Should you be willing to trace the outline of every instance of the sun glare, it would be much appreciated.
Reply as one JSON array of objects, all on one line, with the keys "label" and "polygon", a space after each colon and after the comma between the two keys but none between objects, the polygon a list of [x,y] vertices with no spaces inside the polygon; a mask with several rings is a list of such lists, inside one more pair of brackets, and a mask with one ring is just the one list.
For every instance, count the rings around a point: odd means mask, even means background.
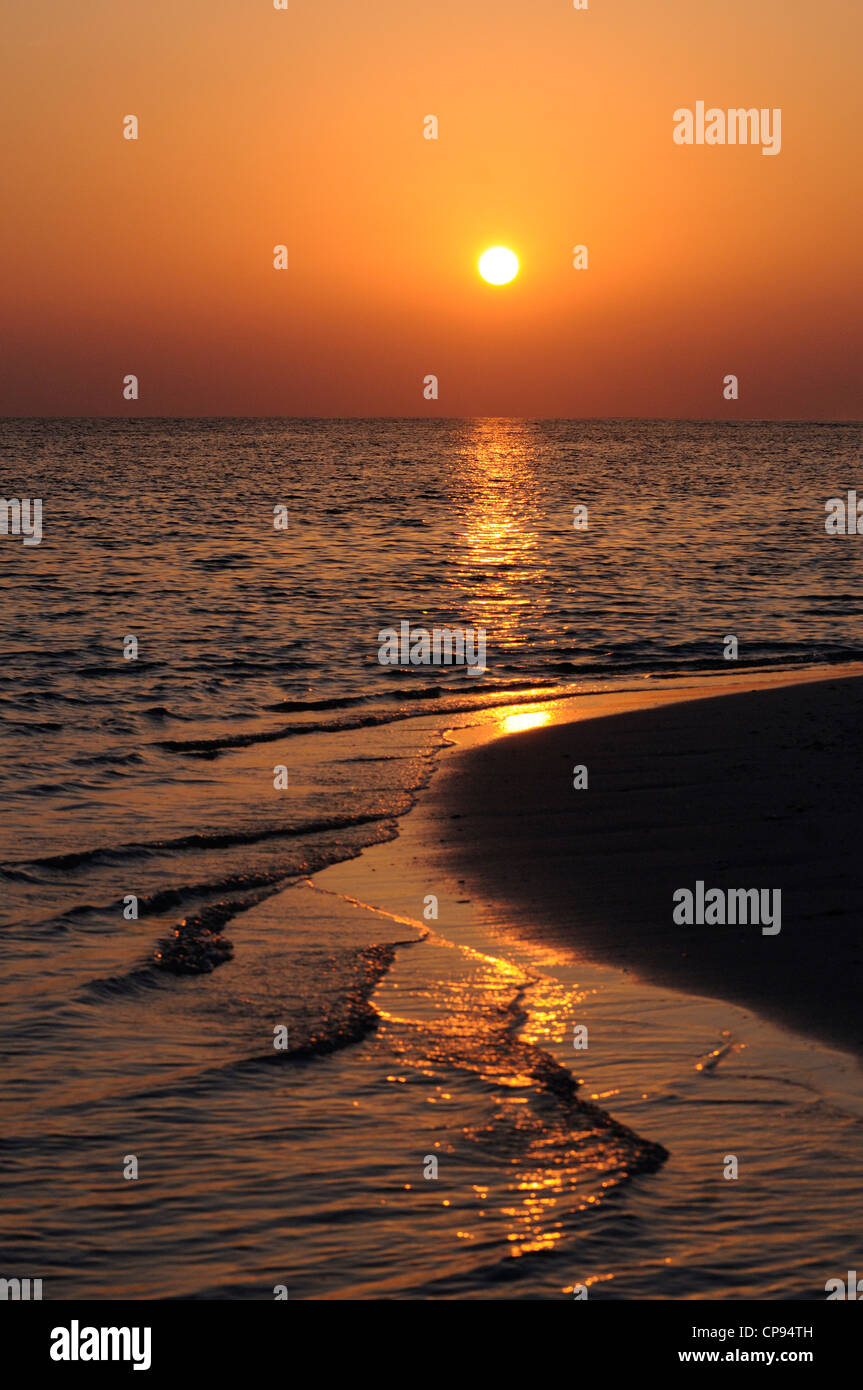
[{"label": "sun glare", "polygon": [[508,715],[502,721],[500,726],[502,731],[506,733],[518,732],[539,727],[549,722],[551,715],[545,711],[533,711]]},{"label": "sun glare", "polygon": [[517,275],[519,268],[519,261],[515,254],[506,247],[494,247],[484,252],[479,261],[479,271],[482,277],[489,283],[495,285],[502,285],[508,283]]}]

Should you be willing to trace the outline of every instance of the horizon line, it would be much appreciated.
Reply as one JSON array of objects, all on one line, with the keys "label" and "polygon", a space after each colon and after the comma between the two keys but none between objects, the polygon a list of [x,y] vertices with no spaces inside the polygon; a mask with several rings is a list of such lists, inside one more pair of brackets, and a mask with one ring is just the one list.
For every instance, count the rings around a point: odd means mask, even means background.
[{"label": "horizon line", "polygon": [[233,414],[196,414],[96,415],[82,414],[0,415],[0,420],[9,422],[64,421],[113,422],[118,421],[133,422],[195,420],[206,421],[231,420],[270,420],[311,422],[324,421],[386,421],[436,423],[475,421],[512,421],[604,423],[679,423],[741,425],[752,424],[795,424],[863,426],[863,419],[856,417],[759,416],[730,418],[711,416],[670,416],[610,415],[606,416],[526,415],[401,415],[389,414],[359,415]]}]

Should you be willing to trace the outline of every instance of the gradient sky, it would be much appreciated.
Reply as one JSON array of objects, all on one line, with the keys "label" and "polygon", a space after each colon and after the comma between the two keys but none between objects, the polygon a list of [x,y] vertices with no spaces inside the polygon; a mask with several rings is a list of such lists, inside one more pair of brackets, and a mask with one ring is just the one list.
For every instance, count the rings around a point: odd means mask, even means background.
[{"label": "gradient sky", "polygon": [[[3,65],[3,334],[0,412],[13,415],[501,415],[861,418],[862,309],[861,170],[863,7],[859,0],[593,0],[583,13],[566,0],[292,0],[286,13],[264,0],[88,0],[48,5],[7,0]],[[757,148],[680,148],[672,142],[673,111],[703,98],[710,106],[782,107],[782,153],[770,159]],[[480,251],[501,242],[518,252],[523,271],[513,285],[493,290],[475,272]],[[131,371],[140,377],[140,401],[124,402],[121,381]],[[724,402],[721,379],[739,374],[741,401]],[[141,122],[138,142],[122,139],[122,118],[132,112]],[[588,244],[590,270],[572,270],[574,244]],[[289,247],[289,271],[271,268],[275,243]],[[422,399],[428,372],[440,377],[440,401]],[[423,140],[423,117],[440,120],[440,140]]]}]

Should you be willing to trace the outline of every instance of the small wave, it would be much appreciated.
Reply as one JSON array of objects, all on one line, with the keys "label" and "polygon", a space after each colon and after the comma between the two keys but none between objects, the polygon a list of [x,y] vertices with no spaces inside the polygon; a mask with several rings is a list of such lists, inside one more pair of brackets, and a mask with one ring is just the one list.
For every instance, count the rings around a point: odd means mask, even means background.
[{"label": "small wave", "polygon": [[338,721],[320,722],[308,722],[284,725],[275,729],[189,740],[158,740],[156,746],[168,751],[209,756],[214,756],[223,751],[278,741],[290,737],[325,732],[336,732],[367,727],[392,722],[397,716],[386,713],[360,715]]},{"label": "small wave", "polygon": [[397,945],[414,943],[388,943],[375,945],[356,952],[357,974],[353,989],[343,996],[338,1007],[321,1020],[315,1031],[300,1042],[280,1053],[267,1054],[266,1061],[294,1061],[323,1056],[360,1041],[378,1026],[379,1016],[370,1003],[370,998],[376,986],[393,962]]},{"label": "small wave", "polygon": [[[242,890],[246,891],[271,886],[276,892],[294,880],[279,870],[268,872],[234,874],[224,878],[171,888],[159,889],[152,894],[138,896],[138,918],[142,919],[188,903],[217,895],[221,897]],[[28,929],[42,929],[67,930],[72,925],[93,918],[115,917],[125,907],[125,899],[120,899],[100,904],[84,903],[76,904],[56,914],[27,923]]]},{"label": "small wave", "polygon": [[198,975],[210,973],[219,965],[231,959],[234,950],[233,943],[223,936],[223,929],[229,920],[252,907],[277,891],[277,887],[271,887],[239,899],[228,899],[209,906],[179,923],[170,935],[159,939],[148,963],[137,966],[125,974],[91,981],[81,990],[84,997],[116,997],[124,994],[133,995],[150,986],[157,971],[174,975]]},{"label": "small wave", "polygon": [[93,999],[112,1000],[126,996],[131,997],[137,996],[147,991],[161,987],[163,983],[158,974],[148,965],[139,967],[124,974],[96,979],[91,981],[81,989],[80,996],[85,999],[89,998]]},{"label": "small wave", "polygon": [[358,826],[389,820],[401,813],[401,807],[382,814],[362,814],[318,819],[293,826],[264,827],[250,831],[196,832],[169,839],[104,846],[41,857],[8,866],[2,870],[4,876],[26,878],[25,866],[67,870],[98,863],[114,863],[129,858],[152,857],[179,851],[202,851],[261,843],[272,840],[301,838],[310,835],[349,829]]},{"label": "small wave", "polygon": [[[359,695],[323,698],[314,700],[292,700],[287,698],[262,707],[269,712],[298,712],[344,708],[360,705],[368,705],[381,700],[392,701],[425,700],[439,699],[450,695],[464,696],[464,685],[444,685],[436,683],[431,685],[415,684],[388,690],[368,690]],[[512,682],[507,688],[516,691],[526,688],[534,688],[534,682]]]},{"label": "small wave", "polygon": [[142,711],[144,716],[154,719],[169,719],[178,721],[189,722],[195,717],[175,711],[164,705],[154,705],[146,708]]},{"label": "small wave", "polygon": [[[417,944],[413,941],[387,941],[338,953],[338,963],[331,956],[327,963],[338,970],[339,987],[326,1008],[316,1008],[307,1025],[299,1025],[299,1035],[284,1052],[270,1048],[265,1052],[217,1064],[191,1078],[185,1073],[180,1081],[138,1090],[126,1098],[130,1101],[161,1099],[176,1096],[178,1088],[184,1093],[218,1090],[236,1079],[270,1075],[270,1067],[309,1063],[356,1044],[378,1028],[380,1019],[370,1001],[375,988],[392,964],[398,946]],[[84,995],[96,999],[115,999],[124,995],[133,997],[166,982],[158,969],[139,967],[125,975],[94,981],[85,987]]]},{"label": "small wave", "polygon": [[[158,740],[154,746],[170,751],[212,757],[226,750],[279,741],[291,737],[320,733],[334,733],[388,724],[415,718],[428,711],[412,709],[408,710],[374,711],[329,721],[310,721],[282,725],[277,728],[189,740]],[[531,691],[523,700],[531,700],[554,693],[554,687],[544,678],[538,681],[506,682],[505,686],[479,691],[470,699],[464,699],[464,688],[436,686],[407,694],[401,692],[398,698],[402,700],[413,699],[435,701],[451,695],[461,697],[459,703],[446,703],[445,713],[468,712],[504,702],[509,694],[516,694],[511,703],[519,703],[518,692]]]}]

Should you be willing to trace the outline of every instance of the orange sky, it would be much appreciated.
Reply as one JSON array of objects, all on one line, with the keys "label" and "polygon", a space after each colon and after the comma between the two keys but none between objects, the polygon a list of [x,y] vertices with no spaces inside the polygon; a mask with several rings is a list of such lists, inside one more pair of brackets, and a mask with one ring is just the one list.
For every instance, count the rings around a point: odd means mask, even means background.
[{"label": "orange sky", "polygon": [[[3,335],[0,409],[4,414],[503,415],[860,418],[863,351],[861,176],[863,5],[857,0],[597,0],[583,13],[564,0],[292,0],[286,13],[264,0],[79,0],[49,5],[7,0],[3,65]],[[678,147],[672,140],[673,112],[702,100],[718,107],[782,107],[782,152],[766,158],[757,147]],[[480,251],[501,242],[517,251],[523,272],[509,287],[491,289],[475,273]],[[740,376],[740,402],[722,400],[722,378]],[[433,372],[441,382],[438,402],[423,400],[423,378]],[[126,373],[140,376],[139,402],[121,398]],[[589,271],[571,269],[575,243],[589,247]],[[276,243],[289,246],[288,272],[271,268]],[[127,113],[141,121],[137,143],[121,138]],[[423,140],[424,116],[440,118],[439,141]]]}]

